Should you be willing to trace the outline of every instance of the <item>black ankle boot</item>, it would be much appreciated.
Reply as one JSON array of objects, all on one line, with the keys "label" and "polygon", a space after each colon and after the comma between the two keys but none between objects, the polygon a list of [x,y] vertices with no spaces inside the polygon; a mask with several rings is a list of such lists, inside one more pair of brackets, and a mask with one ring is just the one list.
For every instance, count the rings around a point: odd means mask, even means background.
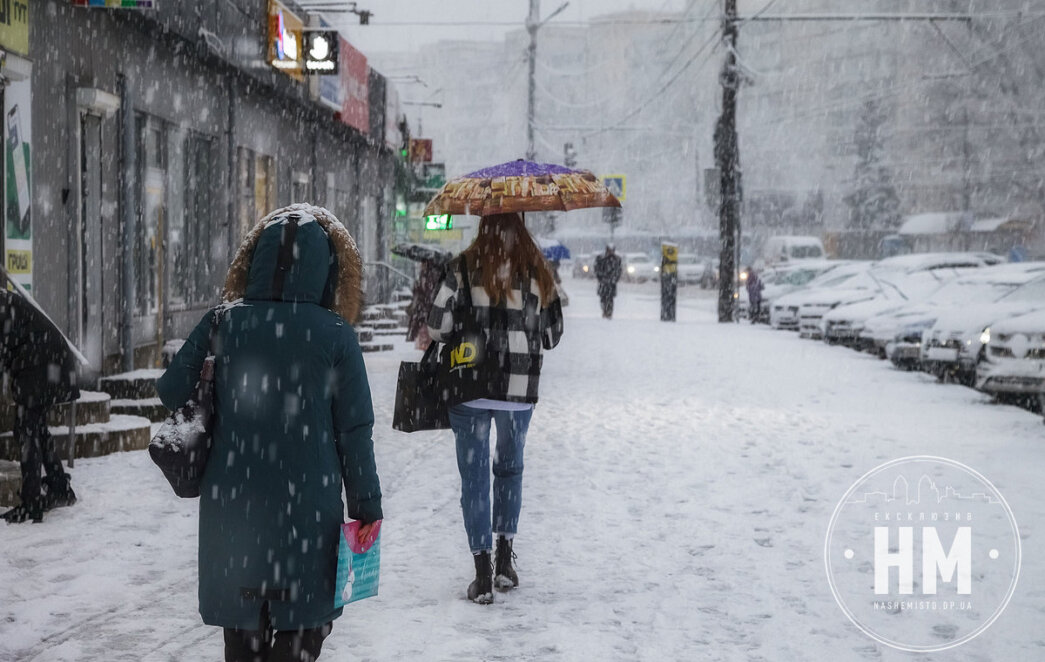
[{"label": "black ankle boot", "polygon": [[496,547],[496,562],[494,584],[498,590],[509,590],[518,586],[518,577],[512,563],[514,557],[513,546],[513,540],[502,536],[498,536]]},{"label": "black ankle boot", "polygon": [[77,499],[71,487],[69,474],[64,474],[60,476],[45,476],[43,482],[46,488],[46,493],[43,500],[44,510],[50,510],[60,507],[70,506],[76,503]]},{"label": "black ankle boot", "polygon": [[491,556],[489,551],[484,551],[480,553],[473,555],[475,567],[476,576],[469,586],[467,591],[467,595],[470,600],[479,604],[489,604],[493,602],[492,579],[492,571]]}]

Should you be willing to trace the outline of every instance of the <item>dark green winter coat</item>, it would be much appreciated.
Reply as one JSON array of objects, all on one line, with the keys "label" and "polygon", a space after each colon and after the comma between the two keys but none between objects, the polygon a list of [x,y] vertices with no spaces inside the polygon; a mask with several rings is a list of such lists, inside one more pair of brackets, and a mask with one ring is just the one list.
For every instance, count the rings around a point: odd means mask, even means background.
[{"label": "dark green winter coat", "polygon": [[[343,521],[342,484],[346,490],[348,517],[369,522],[382,518],[380,489],[372,445],[373,407],[362,355],[353,326],[326,306],[344,309],[346,292],[337,292],[340,283],[358,293],[359,281],[346,274],[346,265],[358,276],[358,254],[344,227],[325,210],[299,204],[268,216],[247,238],[225,284],[227,299],[245,279],[235,271],[249,264],[242,298],[219,307],[215,380],[216,412],[213,449],[201,485],[199,545],[199,609],[205,623],[230,628],[257,629],[263,601],[269,601],[273,627],[278,630],[318,627],[340,616],[342,610],[334,608],[334,589],[340,525]],[[208,348],[212,313],[205,315],[156,385],[164,405],[173,410],[189,399]],[[353,255],[345,257],[345,236]],[[326,233],[314,218],[323,217]]]}]

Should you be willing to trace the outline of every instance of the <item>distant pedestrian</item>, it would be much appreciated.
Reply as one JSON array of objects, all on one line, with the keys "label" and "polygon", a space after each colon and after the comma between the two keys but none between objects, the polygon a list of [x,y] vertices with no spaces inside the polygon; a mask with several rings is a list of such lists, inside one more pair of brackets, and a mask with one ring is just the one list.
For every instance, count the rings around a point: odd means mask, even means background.
[{"label": "distant pedestrian", "polygon": [[749,306],[749,318],[752,324],[757,323],[762,315],[762,293],[764,286],[757,272],[751,266],[746,269],[747,276],[746,281],[746,288],[748,296]]},{"label": "distant pedestrian", "polygon": [[617,284],[622,274],[622,267],[621,258],[617,255],[613,244],[608,244],[603,254],[595,258],[594,269],[598,284],[597,290],[604,318],[611,319],[613,314],[615,297],[617,292]]},{"label": "distant pedestrian", "polygon": [[189,399],[209,348],[212,316],[221,310],[215,346],[215,417],[212,452],[202,479],[199,509],[199,610],[204,623],[224,628],[226,662],[315,660],[342,609],[334,606],[339,539],[345,511],[341,489],[346,493],[348,517],[361,522],[360,537],[368,535],[382,515],[381,494],[372,443],[374,417],[365,365],[352,323],[362,307],[362,261],[347,229],[326,209],[297,203],[263,217],[242,243],[226,277],[222,306],[205,314],[155,386],[166,407],[177,410]]},{"label": "distant pedestrian", "polygon": [[[562,311],[551,269],[517,213],[482,216],[476,238],[469,248],[449,263],[429,318],[429,332],[434,340],[447,343],[451,362],[470,372],[465,380],[468,394],[451,391],[449,417],[454,434],[462,489],[461,504],[468,541],[475,565],[475,578],[467,588],[468,599],[485,605],[493,601],[492,586],[508,591],[519,584],[518,575],[512,563],[514,540],[521,510],[523,453],[527,431],[537,398],[543,349],[555,348],[563,331]],[[493,483],[492,510],[490,495],[490,422],[497,427],[496,448],[492,458]],[[491,568],[491,549],[496,534],[496,568]]]},{"label": "distant pedestrian", "polygon": [[[2,515],[7,522],[42,522],[45,510],[75,504],[76,498],[70,484],[70,475],[65,472],[47,426],[47,412],[52,405],[78,399],[80,395],[76,382],[76,361],[68,342],[51,320],[19,292],[11,291],[0,287],[0,365],[9,379],[11,392],[16,408],[14,439],[21,444],[21,504]],[[41,481],[41,465],[46,474]]]}]

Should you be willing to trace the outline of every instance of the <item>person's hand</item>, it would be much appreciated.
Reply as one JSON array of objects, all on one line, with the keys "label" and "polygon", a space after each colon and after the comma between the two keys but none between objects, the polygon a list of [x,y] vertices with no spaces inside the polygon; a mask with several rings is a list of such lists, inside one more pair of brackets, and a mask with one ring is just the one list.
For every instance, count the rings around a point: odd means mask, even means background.
[{"label": "person's hand", "polygon": [[371,544],[376,537],[379,529],[378,527],[380,520],[373,522],[361,524],[357,533],[357,539],[360,545],[365,546]]}]

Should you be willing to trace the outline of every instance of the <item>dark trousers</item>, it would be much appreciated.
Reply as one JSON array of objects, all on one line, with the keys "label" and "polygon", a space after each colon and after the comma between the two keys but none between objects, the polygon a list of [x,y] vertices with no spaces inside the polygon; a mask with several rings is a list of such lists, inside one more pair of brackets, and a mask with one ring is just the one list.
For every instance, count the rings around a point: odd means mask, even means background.
[{"label": "dark trousers", "polygon": [[17,408],[15,426],[15,438],[21,441],[21,472],[22,478],[21,497],[22,503],[28,507],[41,502],[41,464],[46,472],[49,484],[57,486],[66,485],[68,480],[56,451],[54,440],[50,435],[46,424],[47,406],[28,407],[19,405]]},{"label": "dark trousers", "polygon": [[614,307],[614,296],[602,296],[600,300],[602,308],[602,314],[604,318],[612,318]]},{"label": "dark trousers", "polygon": [[244,630],[224,628],[225,654],[225,662],[313,662],[319,658],[323,642],[332,630],[332,622],[318,628],[284,631],[273,630],[269,615],[268,601],[262,607],[258,630]]}]

